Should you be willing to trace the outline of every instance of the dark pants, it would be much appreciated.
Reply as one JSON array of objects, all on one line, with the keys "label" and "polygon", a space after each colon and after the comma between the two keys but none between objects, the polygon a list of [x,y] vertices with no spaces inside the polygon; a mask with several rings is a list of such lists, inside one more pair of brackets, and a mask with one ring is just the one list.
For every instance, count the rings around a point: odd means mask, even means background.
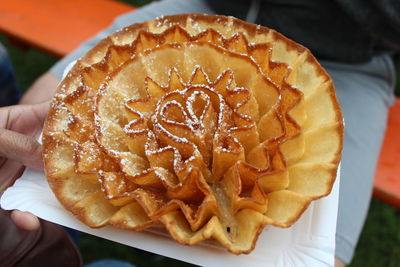
[{"label": "dark pants", "polygon": [[12,105],[17,104],[21,96],[21,93],[18,85],[16,81],[14,71],[10,60],[6,51],[4,47],[0,43],[0,107]]}]

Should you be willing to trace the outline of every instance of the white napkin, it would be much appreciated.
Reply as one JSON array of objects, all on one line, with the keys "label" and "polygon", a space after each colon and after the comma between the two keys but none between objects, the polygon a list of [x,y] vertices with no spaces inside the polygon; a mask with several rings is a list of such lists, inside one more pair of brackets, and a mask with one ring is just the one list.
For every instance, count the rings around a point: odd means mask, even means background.
[{"label": "white napkin", "polygon": [[292,227],[285,229],[266,227],[261,234],[253,252],[247,255],[232,255],[223,248],[207,242],[194,246],[182,246],[166,235],[150,231],[138,232],[116,229],[109,227],[98,229],[92,229],[81,223],[60,205],[51,191],[42,172],[27,169],[21,178],[11,187],[6,190],[1,199],[0,203],[2,208],[8,210],[17,209],[23,211],[28,211],[43,219],[117,242],[180,260],[203,266],[302,266],[333,266],[334,262],[335,238],[340,175],[338,175],[332,191],[329,196],[312,203],[298,221]]}]

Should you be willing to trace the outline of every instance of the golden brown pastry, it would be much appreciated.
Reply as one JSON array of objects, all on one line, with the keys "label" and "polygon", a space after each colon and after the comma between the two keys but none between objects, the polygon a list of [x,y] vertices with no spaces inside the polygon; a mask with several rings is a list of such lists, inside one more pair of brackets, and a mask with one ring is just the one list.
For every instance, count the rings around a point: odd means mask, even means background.
[{"label": "golden brown pastry", "polygon": [[46,121],[43,136],[43,154],[46,174],[52,189],[60,202],[80,220],[91,227],[111,226],[138,231],[151,227],[162,227],[181,244],[192,245],[207,239],[214,239],[234,254],[248,253],[254,248],[258,235],[267,224],[287,228],[296,221],[311,201],[329,194],[334,182],[341,154],[343,134],[342,116],[332,80],[307,49],[270,29],[241,21],[232,17],[191,14],[164,17],[127,27],[104,39],[78,61],[59,86]]}]

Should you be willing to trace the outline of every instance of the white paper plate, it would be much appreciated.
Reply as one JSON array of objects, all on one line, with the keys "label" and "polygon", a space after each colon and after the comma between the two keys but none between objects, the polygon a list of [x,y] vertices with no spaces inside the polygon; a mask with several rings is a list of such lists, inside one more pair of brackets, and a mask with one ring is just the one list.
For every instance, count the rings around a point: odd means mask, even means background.
[{"label": "white paper plate", "polygon": [[1,199],[1,208],[8,210],[17,209],[23,211],[28,211],[43,219],[130,246],[191,263],[204,266],[264,266],[333,266],[334,262],[335,240],[340,175],[338,175],[331,194],[327,197],[313,202],[297,222],[291,227],[286,229],[267,227],[261,234],[253,252],[247,255],[232,255],[223,248],[206,242],[195,246],[182,246],[167,236],[148,231],[144,232],[135,232],[107,227],[99,229],[91,229],[80,222],[61,206],[51,191],[43,173],[27,169],[23,175],[13,186],[6,190]]}]

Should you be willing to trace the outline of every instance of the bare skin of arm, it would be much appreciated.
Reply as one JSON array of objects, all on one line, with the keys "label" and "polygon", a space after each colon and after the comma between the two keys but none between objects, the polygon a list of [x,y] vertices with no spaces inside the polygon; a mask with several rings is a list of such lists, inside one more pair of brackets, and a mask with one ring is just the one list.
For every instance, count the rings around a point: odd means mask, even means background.
[{"label": "bare skin of arm", "polygon": [[343,261],[336,257],[335,258],[335,267],[345,267],[346,265]]},{"label": "bare skin of arm", "polygon": [[35,104],[44,102],[52,99],[52,98],[55,93],[59,80],[58,78],[49,72],[46,73],[39,77],[27,91],[23,96],[19,104]]}]

